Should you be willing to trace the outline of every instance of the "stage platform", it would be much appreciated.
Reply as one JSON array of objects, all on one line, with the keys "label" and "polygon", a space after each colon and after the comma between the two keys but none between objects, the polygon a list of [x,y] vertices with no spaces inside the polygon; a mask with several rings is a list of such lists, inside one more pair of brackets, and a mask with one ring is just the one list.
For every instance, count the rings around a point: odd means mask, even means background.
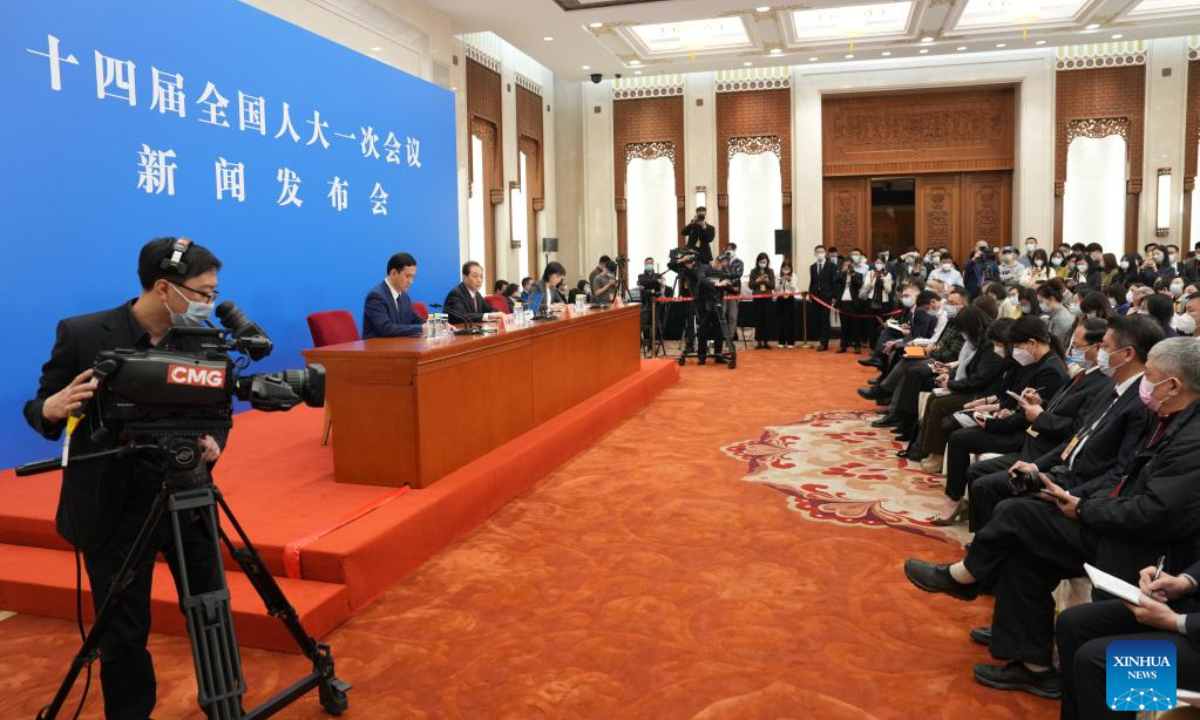
[{"label": "stage platform", "polygon": [[[678,366],[671,360],[642,361],[640,371],[556,418],[538,426],[424,489],[386,488],[334,482],[331,447],[319,446],[323,411],[302,407],[287,413],[246,412],[237,416],[229,444],[214,474],[218,486],[312,634],[320,638],[420,564],[486,519],[489,515],[622,422],[678,379]],[[53,530],[60,477],[57,473],[19,479],[8,469],[0,477],[0,610],[72,619],[75,615],[74,555]],[[243,645],[283,651],[295,650],[281,623],[269,617],[247,581],[227,557],[226,562],[239,637]],[[185,632],[168,571],[161,562],[154,582],[154,631],[178,634]],[[84,574],[84,616],[91,619],[91,596]],[[401,448],[380,448],[379,452],[401,452]]]}]

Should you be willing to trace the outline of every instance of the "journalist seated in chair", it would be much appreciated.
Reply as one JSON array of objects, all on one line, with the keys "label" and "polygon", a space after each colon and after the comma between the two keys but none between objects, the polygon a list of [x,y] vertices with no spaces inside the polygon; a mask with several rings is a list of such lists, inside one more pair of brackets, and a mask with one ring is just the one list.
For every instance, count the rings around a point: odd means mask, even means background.
[{"label": "journalist seated in chair", "polygon": [[529,292],[530,302],[536,297],[541,297],[540,308],[530,308],[535,311],[547,309],[556,310],[561,309],[566,301],[566,296],[556,287],[565,279],[566,272],[562,264],[556,261],[551,261],[544,270],[541,279],[531,284]]},{"label": "journalist seated in chair", "polygon": [[[1087,478],[1086,482],[1069,484],[1066,489],[1073,494],[1081,496],[1102,485],[1108,484],[1136,451],[1138,438],[1152,417],[1138,398],[1138,387],[1149,352],[1163,337],[1161,329],[1144,317],[1118,317],[1107,324],[1091,318],[1076,331],[1072,349],[1076,352],[1081,344],[1089,348],[1083,355],[1104,360],[1076,375],[1072,382],[1043,408],[1041,398],[1027,393],[1028,406],[1023,410],[1032,420],[1022,453],[977,463],[968,473],[971,527],[972,532],[978,532],[990,521],[999,502],[1013,495],[1012,481],[1015,474],[1025,470],[1039,472],[1063,465],[1077,478]],[[1100,343],[1092,346],[1097,322],[1104,325]]]},{"label": "journalist seated in chair", "polygon": [[478,262],[469,261],[462,266],[462,282],[449,292],[442,306],[452,323],[478,322],[501,319],[502,314],[491,309],[479,291],[483,283],[483,268]]},{"label": "journalist seated in chair", "polygon": [[[1118,475],[1088,493],[1077,495],[1063,487],[1077,480],[1061,466],[1036,475],[1027,474],[1022,483],[1026,496],[1002,501],[990,523],[975,535],[966,556],[952,564],[935,564],[911,558],[904,563],[904,573],[920,589],[968,601],[974,600],[982,589],[992,589],[996,599],[990,633],[970,632],[972,640],[988,645],[992,656],[1005,665],[979,664],[973,670],[977,682],[1001,690],[1020,690],[1044,697],[1060,697],[1060,678],[1052,663],[1055,616],[1054,590],[1063,579],[1083,576],[1085,562],[1128,582],[1137,582],[1140,569],[1166,555],[1177,569],[1189,567],[1200,560],[1200,482],[1195,481],[1200,451],[1200,338],[1166,338],[1151,349],[1138,390],[1140,400],[1154,416],[1142,434],[1137,451]],[[1087,711],[1078,715],[1089,719],[1101,716]]]},{"label": "journalist seated in chair", "polygon": [[366,298],[363,317],[363,338],[415,336],[420,336],[425,321],[415,312],[409,291],[415,279],[417,268],[416,258],[407,253],[397,253],[390,258],[387,264],[387,272],[385,280],[370,290]]}]

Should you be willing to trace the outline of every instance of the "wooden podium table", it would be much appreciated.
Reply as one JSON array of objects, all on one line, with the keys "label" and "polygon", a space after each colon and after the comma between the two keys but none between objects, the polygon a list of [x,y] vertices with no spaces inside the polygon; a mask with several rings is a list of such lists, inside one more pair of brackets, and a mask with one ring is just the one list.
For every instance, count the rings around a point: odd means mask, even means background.
[{"label": "wooden podium table", "polygon": [[323,364],[327,371],[327,399],[333,419],[334,476],[338,482],[376,485],[426,487],[442,477],[637,372],[640,367],[640,307],[632,307],[591,311],[580,317],[535,323],[532,328],[487,335],[462,336],[434,341],[417,338],[378,338],[305,350],[306,362]]}]

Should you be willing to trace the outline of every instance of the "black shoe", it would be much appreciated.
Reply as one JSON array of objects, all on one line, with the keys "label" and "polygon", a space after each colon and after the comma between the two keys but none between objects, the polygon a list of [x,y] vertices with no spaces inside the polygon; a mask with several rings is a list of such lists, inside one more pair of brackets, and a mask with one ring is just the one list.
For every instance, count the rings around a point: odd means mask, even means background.
[{"label": "black shoe", "polygon": [[678,357],[677,364],[680,366],[684,366],[686,362],[686,358],[685,355],[681,355]]},{"label": "black shoe", "polygon": [[762,349],[771,349],[769,342],[764,342],[762,346]]},{"label": "black shoe", "polygon": [[839,354],[843,354],[847,352],[848,348],[845,346],[841,346],[836,352]]},{"label": "black shoe", "polygon": [[893,427],[899,424],[900,420],[889,414],[888,414],[872,422],[870,427],[877,428]]},{"label": "black shoe", "polygon": [[969,601],[975,600],[978,595],[977,587],[973,584],[963,584],[954,580],[949,571],[949,564],[933,564],[920,560],[911,558],[905,561],[904,570],[906,577],[918,588],[931,593],[943,593],[960,600]]},{"label": "black shoe", "polygon": [[877,358],[873,356],[865,358],[859,359],[857,362],[861,365],[870,367],[881,368],[883,363]]},{"label": "black shoe", "polygon": [[871,378],[868,381],[868,385],[875,386],[880,386],[882,381],[882,375],[877,377]]},{"label": "black shoe", "polygon": [[876,405],[883,407],[887,407],[891,405],[892,400],[891,395],[887,394],[882,394],[881,396],[875,398]]},{"label": "black shoe", "polygon": [[702,366],[706,365],[707,358],[705,355],[701,355],[699,356],[698,357],[698,365]]},{"label": "black shoe", "polygon": [[[897,433],[894,439],[899,442],[908,443],[913,442],[916,438],[917,433],[915,429],[901,428],[896,428],[902,431]],[[907,453],[906,455],[903,457],[907,457]]]},{"label": "black shoe", "polygon": [[820,352],[825,352],[829,349],[827,344],[823,344],[819,346],[818,345],[817,351]]},{"label": "black shoe", "polygon": [[734,370],[737,366],[737,357],[736,353],[731,354],[727,367],[730,370]]},{"label": "black shoe", "polygon": [[857,345],[854,348],[855,355],[856,354],[861,354],[861,346]]},{"label": "black shoe", "polygon": [[992,628],[988,626],[971,629],[969,636],[971,641],[982,646],[990,646],[992,641]]},{"label": "black shoe", "polygon": [[882,389],[873,386],[868,388],[861,388],[857,390],[858,395],[865,399],[870,399],[875,400],[880,398],[884,395]]},{"label": "black shoe", "polygon": [[1061,684],[1058,672],[1052,668],[1037,673],[1027,669],[1022,662],[1011,662],[1003,666],[984,664],[975,665],[974,676],[977,682],[988,687],[1001,690],[1020,690],[1046,699],[1059,699],[1061,695]]},{"label": "black shoe", "polygon": [[726,364],[727,362],[725,356],[721,355],[715,355],[714,358],[714,363],[719,364]]}]

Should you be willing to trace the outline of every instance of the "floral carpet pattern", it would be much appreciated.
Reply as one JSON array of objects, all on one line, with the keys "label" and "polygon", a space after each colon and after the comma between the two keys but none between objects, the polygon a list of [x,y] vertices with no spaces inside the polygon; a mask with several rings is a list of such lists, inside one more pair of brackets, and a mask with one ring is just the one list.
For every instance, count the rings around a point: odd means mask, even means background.
[{"label": "floral carpet pattern", "polygon": [[769,486],[786,495],[787,507],[807,520],[828,521],[870,528],[888,528],[961,544],[967,541],[965,526],[939,527],[927,522],[943,501],[943,478],[922,472],[919,464],[896,457],[895,453],[904,447],[885,429],[871,428],[869,422],[876,414],[870,411],[835,411],[811,413],[792,425],[765,428],[760,437],[724,447],[725,454],[749,464],[744,480]]}]

